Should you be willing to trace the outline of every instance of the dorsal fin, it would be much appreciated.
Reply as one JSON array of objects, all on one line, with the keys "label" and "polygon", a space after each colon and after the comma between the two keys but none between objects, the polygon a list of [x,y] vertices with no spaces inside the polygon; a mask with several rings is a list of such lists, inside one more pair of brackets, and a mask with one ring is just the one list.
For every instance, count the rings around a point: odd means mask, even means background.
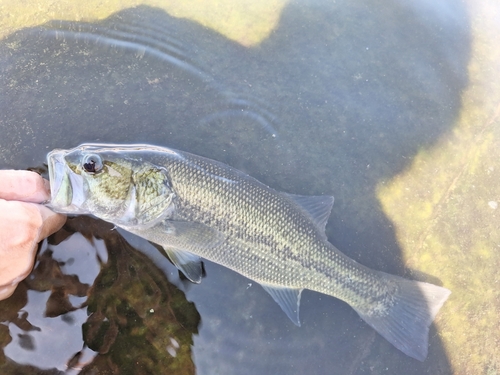
[{"label": "dorsal fin", "polygon": [[320,229],[322,234],[325,234],[325,229],[327,221],[331,213],[332,208],[334,203],[334,197],[325,195],[326,196],[306,196],[283,193],[288,197],[296,203],[306,212],[316,225]]}]

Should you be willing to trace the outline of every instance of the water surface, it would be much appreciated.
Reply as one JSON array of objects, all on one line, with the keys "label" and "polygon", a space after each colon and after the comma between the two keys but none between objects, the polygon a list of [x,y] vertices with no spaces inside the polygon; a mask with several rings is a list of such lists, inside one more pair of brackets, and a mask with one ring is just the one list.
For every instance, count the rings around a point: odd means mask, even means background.
[{"label": "water surface", "polygon": [[[326,230],[329,240],[349,256],[374,269],[442,284],[439,271],[429,274],[406,268],[394,222],[386,216],[377,194],[390,180],[411,168],[417,154],[436,146],[453,133],[463,108],[462,93],[468,87],[472,46],[470,9],[455,1],[412,3],[394,1],[376,5],[371,2],[290,1],[281,11],[276,28],[265,38],[250,46],[186,19],[175,18],[160,9],[144,6],[123,10],[100,22],[55,21],[13,32],[0,41],[0,168],[42,168],[46,153],[54,148],[68,148],[84,142],[145,143],[169,146],[219,160],[246,172],[278,190],[305,195],[335,195],[336,202]],[[153,246],[135,237],[114,231],[97,221],[78,218],[69,222],[65,233],[43,244],[34,272],[11,299],[0,303],[0,342],[3,348],[0,364],[9,374],[21,369],[35,373],[113,371],[120,373],[275,374],[387,374],[458,373],[435,327],[431,327],[429,357],[423,364],[403,355],[368,327],[349,306],[330,297],[307,291],[301,296],[301,328],[295,327],[262,288],[239,275],[217,265],[205,261],[206,276],[200,286],[181,280],[173,267]],[[50,357],[41,348],[53,347]],[[58,272],[43,272],[49,265]]]}]

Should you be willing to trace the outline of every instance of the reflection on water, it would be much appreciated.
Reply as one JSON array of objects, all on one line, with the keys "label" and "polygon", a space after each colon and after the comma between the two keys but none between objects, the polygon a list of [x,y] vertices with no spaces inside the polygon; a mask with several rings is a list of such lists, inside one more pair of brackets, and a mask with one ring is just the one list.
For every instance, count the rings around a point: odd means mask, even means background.
[{"label": "reflection on water", "polygon": [[196,333],[200,318],[193,304],[187,301],[181,291],[167,280],[164,274],[145,256],[133,248],[108,224],[88,218],[69,219],[65,227],[41,247],[33,273],[7,301],[0,302],[0,341],[3,351],[0,366],[2,374],[19,373],[37,373],[41,370],[52,371],[56,369],[65,373],[96,374],[110,373],[137,374],[161,373],[174,370],[179,374],[194,374],[194,366],[191,357],[192,335]]},{"label": "reflection on water", "polygon": [[[336,2],[319,0],[290,2],[282,11],[280,21],[269,37],[249,49],[189,20],[175,18],[157,9],[141,7],[124,10],[101,22],[52,22],[40,27],[21,30],[0,40],[0,168],[23,168],[39,166],[52,148],[70,148],[83,142],[148,143],[164,145],[217,159],[243,170],[278,190],[305,195],[334,195],[337,199],[326,231],[330,241],[349,256],[372,268],[402,275],[406,274],[392,224],[381,210],[375,189],[410,166],[415,154],[450,133],[461,107],[461,92],[467,84],[470,53],[469,19],[464,4],[451,0],[415,3],[391,1],[375,6],[369,1]],[[35,278],[24,283],[12,298],[0,304],[0,336],[4,351],[17,349],[17,359],[31,346],[40,346],[50,319],[65,327],[85,327],[71,335],[82,343],[76,348],[69,344],[48,361],[46,366],[102,369],[125,374],[138,361],[145,372],[155,369],[195,372],[188,348],[193,339],[193,359],[198,374],[382,374],[447,374],[452,372],[438,333],[431,328],[429,359],[420,364],[398,352],[364,324],[350,308],[337,300],[306,291],[301,298],[301,329],[292,325],[262,288],[219,266],[206,262],[207,276],[199,286],[184,285],[149,244],[129,236],[127,242],[147,253],[163,271],[144,273],[148,260],[116,237],[113,243],[123,251],[105,256],[96,238],[91,247],[80,235],[74,234],[66,241],[43,248],[49,283],[33,286],[42,263],[37,264]],[[197,336],[191,337],[196,330],[196,314],[182,315],[183,306],[169,314],[167,294],[185,306],[184,295],[165,282],[164,273],[194,302],[204,321]],[[15,372],[14,353],[6,357],[0,351],[0,369]],[[418,277],[439,284],[439,272]],[[35,322],[36,311],[50,312],[50,318]],[[75,231],[87,233],[93,225],[77,220],[83,226]],[[83,253],[71,260],[65,254],[79,249]],[[173,317],[183,325],[164,323]],[[70,324],[61,318],[66,315],[73,320]],[[28,302],[39,303],[28,311]]]},{"label": "reflection on water", "polygon": [[[234,149],[241,139],[255,139],[259,143],[277,137],[276,122],[274,115],[250,95],[238,96],[207,73],[208,66],[203,67],[194,60],[198,52],[195,47],[177,37],[181,30],[167,24],[153,12],[144,9],[138,16],[129,11],[102,24],[51,22],[42,27],[19,32],[9,38],[0,46],[3,66],[8,67],[5,74],[0,77],[5,88],[2,105],[15,109],[1,113],[2,123],[17,123],[16,129],[6,129],[7,135],[0,139],[0,146],[5,149],[13,145],[18,150],[34,147],[41,161],[47,151],[46,147],[39,148],[40,129],[71,129],[68,133],[52,132],[48,142],[55,147],[71,147],[80,140],[94,138],[111,142],[175,142],[181,146],[192,142],[194,133],[202,146],[214,135],[231,128],[233,135],[229,141]],[[0,154],[1,164],[20,168],[29,162],[30,153]],[[25,95],[40,97],[38,102],[23,99]],[[172,124],[183,127],[184,131],[173,132]],[[69,107],[72,112],[71,119],[67,118]]]}]

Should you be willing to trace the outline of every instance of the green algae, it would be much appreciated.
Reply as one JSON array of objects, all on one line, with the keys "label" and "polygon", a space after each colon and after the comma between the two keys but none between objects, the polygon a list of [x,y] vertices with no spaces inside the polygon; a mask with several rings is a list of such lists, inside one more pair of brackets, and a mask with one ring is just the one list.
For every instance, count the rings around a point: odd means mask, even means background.
[{"label": "green algae", "polygon": [[473,41],[471,59],[468,70],[470,83],[462,95],[462,107],[453,130],[442,137],[432,149],[422,150],[414,159],[411,167],[388,183],[379,186],[378,196],[384,210],[395,226],[407,267],[425,272],[440,278],[444,286],[452,290],[452,295],[438,316],[436,323],[455,374],[489,374],[499,372],[496,358],[500,358],[500,346],[498,340],[500,329],[500,277],[498,270],[500,263],[500,212],[497,207],[500,200],[500,86],[493,78],[500,72],[500,52],[498,48],[499,37],[493,12],[484,5],[470,4],[470,9]]},{"label": "green algae", "polygon": [[0,8],[0,39],[21,28],[40,25],[51,20],[86,21],[102,20],[121,10],[142,5],[146,5],[162,9],[173,17],[189,19],[220,33],[230,39],[248,47],[257,45],[268,37],[278,24],[282,10],[288,2],[287,0],[249,0],[239,1],[227,0],[217,1],[191,0],[186,1],[166,0],[93,0],[82,2],[70,1],[62,2],[51,0],[37,1],[35,6],[29,2],[13,0],[1,0]]},{"label": "green algae", "polygon": [[[98,238],[104,241],[108,254],[108,258],[92,286],[82,283],[77,276],[64,274],[61,269],[61,263],[53,258],[50,250],[40,253],[32,277],[22,282],[12,297],[0,303],[0,322],[11,322],[26,331],[41,329],[30,324],[27,314],[17,314],[27,304],[27,290],[50,291],[51,295],[46,303],[44,315],[48,317],[56,317],[77,309],[70,303],[69,296],[86,297],[88,318],[82,326],[83,344],[95,352],[95,356],[88,363],[77,354],[67,363],[68,368],[78,369],[80,374],[160,374],[164,373],[195,374],[195,368],[192,358],[193,335],[197,333],[200,317],[193,303],[187,301],[184,293],[168,281],[164,273],[146,256],[135,249],[108,224],[88,217],[70,218],[63,229],[50,239],[57,243],[64,241],[75,232],[81,233],[91,242]],[[60,374],[54,369],[45,371],[8,360],[2,350],[0,354],[0,373],[5,374]],[[0,325],[0,343],[3,349],[12,339],[8,326]],[[59,339],[55,333],[54,340]]]}]

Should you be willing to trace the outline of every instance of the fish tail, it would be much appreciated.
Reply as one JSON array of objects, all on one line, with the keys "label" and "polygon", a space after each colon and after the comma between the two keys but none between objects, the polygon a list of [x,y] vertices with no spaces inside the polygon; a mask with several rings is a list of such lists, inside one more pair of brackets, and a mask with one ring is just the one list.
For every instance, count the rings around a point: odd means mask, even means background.
[{"label": "fish tail", "polygon": [[428,348],[428,336],[429,328],[436,315],[450,294],[448,289],[424,282],[413,281],[390,275],[383,275],[391,278],[397,286],[389,309],[383,312],[376,312],[366,313],[355,308],[361,318],[398,349],[407,355],[423,362],[427,356]]}]

